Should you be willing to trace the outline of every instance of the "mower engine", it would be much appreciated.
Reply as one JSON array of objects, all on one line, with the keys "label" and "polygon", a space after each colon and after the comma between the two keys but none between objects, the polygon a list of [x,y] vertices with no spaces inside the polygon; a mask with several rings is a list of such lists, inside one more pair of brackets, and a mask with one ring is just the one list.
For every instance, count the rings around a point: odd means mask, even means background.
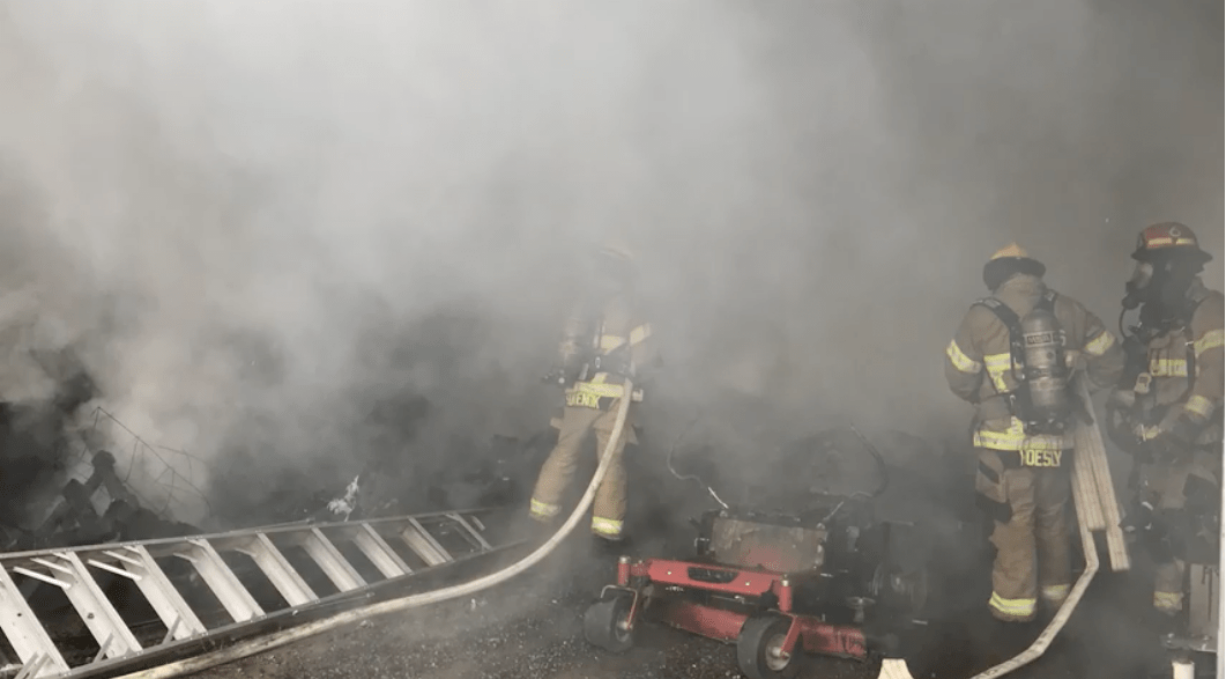
[{"label": "mower engine", "polygon": [[698,558],[715,564],[787,574],[796,585],[793,605],[828,622],[864,625],[883,617],[895,622],[902,616],[908,620],[920,614],[927,599],[927,575],[922,558],[908,558],[908,548],[924,548],[916,542],[912,525],[877,521],[871,500],[865,496],[846,497],[828,496],[826,502],[800,516],[750,510],[723,509],[706,513],[700,521],[696,545]]}]

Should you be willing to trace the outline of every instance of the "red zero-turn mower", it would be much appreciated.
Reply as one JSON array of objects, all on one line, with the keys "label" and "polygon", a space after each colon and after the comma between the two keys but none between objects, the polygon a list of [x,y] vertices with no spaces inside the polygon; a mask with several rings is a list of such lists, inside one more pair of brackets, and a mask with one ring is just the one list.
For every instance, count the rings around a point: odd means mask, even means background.
[{"label": "red zero-turn mower", "polygon": [[912,524],[875,521],[873,501],[884,490],[888,480],[883,459],[864,441],[879,464],[883,481],[875,493],[818,494],[799,515],[728,507],[708,488],[723,508],[705,513],[699,522],[695,556],[682,560],[620,558],[616,584],[604,586],[599,598],[584,614],[584,631],[587,641],[616,654],[630,649],[645,619],[651,619],[699,635],[735,645],[740,670],[751,679],[794,677],[800,670],[805,652],[867,661],[872,651],[893,651],[903,630],[913,624],[928,595],[928,569],[906,554],[916,546]]}]

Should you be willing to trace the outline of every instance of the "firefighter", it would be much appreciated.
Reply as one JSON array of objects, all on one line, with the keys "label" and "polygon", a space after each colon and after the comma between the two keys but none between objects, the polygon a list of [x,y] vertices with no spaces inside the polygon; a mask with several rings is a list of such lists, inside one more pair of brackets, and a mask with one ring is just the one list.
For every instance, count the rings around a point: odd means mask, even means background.
[{"label": "firefighter", "polygon": [[988,605],[992,617],[1007,622],[1028,622],[1036,617],[1039,596],[1054,611],[1068,595],[1071,581],[1067,508],[1070,492],[1074,424],[1090,405],[1078,403],[1069,386],[1074,370],[1085,370],[1094,389],[1110,387],[1118,379],[1123,367],[1123,352],[1114,335],[1080,303],[1047,287],[1042,279],[1046,268],[1014,243],[994,253],[983,269],[983,281],[992,294],[973,303],[946,350],[945,372],[949,386],[956,396],[977,406],[971,434],[979,461],[975,484],[978,504],[993,518],[994,526],[990,539],[997,551],[992,574],[992,593]]},{"label": "firefighter", "polygon": [[1206,531],[1216,535],[1216,527],[1205,525],[1204,519],[1220,514],[1220,481],[1218,477],[1223,437],[1223,294],[1206,288],[1199,275],[1212,256],[1201,249],[1191,228],[1173,221],[1148,226],[1139,235],[1132,258],[1137,261],[1133,278],[1126,284],[1125,311],[1139,308],[1139,323],[1126,333],[1124,345],[1129,360],[1119,385],[1108,401],[1108,431],[1113,441],[1134,455],[1135,467],[1131,484],[1138,497],[1125,522],[1127,529],[1146,528],[1143,541],[1157,562],[1152,603],[1157,612],[1174,617],[1183,609],[1185,566],[1184,551]]},{"label": "firefighter", "polygon": [[[581,448],[591,432],[595,434],[598,455],[603,453],[614,428],[621,399],[629,397],[631,402],[622,434],[617,440],[607,473],[595,496],[592,510],[591,531],[605,547],[622,541],[625,536],[626,479],[622,456],[626,444],[637,444],[633,423],[643,391],[638,388],[642,370],[656,360],[651,326],[643,318],[633,292],[633,254],[624,247],[614,244],[600,248],[592,274],[596,290],[571,313],[565,324],[556,368],[546,377],[546,381],[564,387],[565,405],[555,425],[558,429],[558,442],[542,467],[530,501],[529,515],[542,524],[551,524],[561,511],[560,501],[573,476]],[[635,381],[634,394],[626,394],[623,386],[627,376]]]}]

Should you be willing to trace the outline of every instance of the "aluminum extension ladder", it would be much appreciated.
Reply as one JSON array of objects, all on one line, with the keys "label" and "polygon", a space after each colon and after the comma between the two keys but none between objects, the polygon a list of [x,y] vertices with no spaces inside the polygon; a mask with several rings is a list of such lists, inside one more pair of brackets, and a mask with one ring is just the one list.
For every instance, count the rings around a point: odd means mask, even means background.
[{"label": "aluminum extension ladder", "polygon": [[[326,600],[343,599],[379,583],[431,570],[498,549],[489,543],[481,516],[502,510],[490,508],[338,523],[295,523],[198,536],[0,554],[0,630],[22,663],[6,669],[21,679],[97,675],[101,665],[127,664],[168,645],[202,639],[223,630],[229,633],[290,609],[300,610]],[[131,594],[121,596],[126,611],[137,591],[156,615],[143,624],[126,620],[105,590],[127,586]],[[72,614],[62,603],[65,597],[86,630],[77,625],[77,639],[96,642],[74,658],[63,650],[65,629]],[[60,591],[59,607],[53,610],[45,603]]]}]

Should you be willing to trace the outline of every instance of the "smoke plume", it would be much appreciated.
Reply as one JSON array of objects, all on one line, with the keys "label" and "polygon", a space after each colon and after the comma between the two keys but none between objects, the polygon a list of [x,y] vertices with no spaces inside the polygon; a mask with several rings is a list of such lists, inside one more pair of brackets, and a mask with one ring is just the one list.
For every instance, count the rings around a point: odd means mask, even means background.
[{"label": "smoke plume", "polygon": [[[1137,230],[1156,220],[1184,220],[1215,256],[1205,279],[1222,281],[1221,4],[1072,1],[879,3],[424,3],[299,1],[158,3],[115,0],[104,5],[7,2],[0,6],[0,221],[0,314],[11,355],[72,347],[99,386],[98,404],[146,440],[197,456],[242,493],[265,493],[260,470],[317,469],[343,480],[373,449],[385,449],[427,477],[494,432],[524,435],[545,425],[555,395],[538,385],[572,292],[582,287],[584,250],[607,236],[627,241],[639,254],[642,285],[667,362],[645,416],[648,431],[666,441],[696,415],[719,463],[736,469],[767,448],[846,420],[944,441],[962,436],[970,412],[947,391],[941,372],[942,351],[967,305],[983,294],[980,270],[989,253],[1015,239],[1049,267],[1049,281],[1113,324]],[[48,398],[44,371],[15,358],[3,368],[0,399],[18,403]]]}]

